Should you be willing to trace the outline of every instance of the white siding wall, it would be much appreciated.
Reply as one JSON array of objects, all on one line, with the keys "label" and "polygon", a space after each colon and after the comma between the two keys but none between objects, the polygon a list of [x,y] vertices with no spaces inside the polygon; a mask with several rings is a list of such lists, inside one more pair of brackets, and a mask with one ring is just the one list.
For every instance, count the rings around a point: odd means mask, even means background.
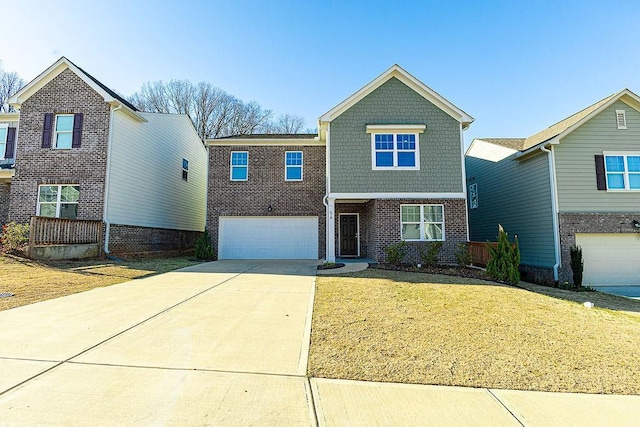
[{"label": "white siding wall", "polygon": [[[110,223],[115,224],[196,231],[202,231],[205,225],[207,164],[207,153],[188,117],[183,115],[140,113],[149,121],[142,123],[136,122],[121,112],[115,112],[113,121],[109,175],[109,192],[107,208],[107,218]],[[188,182],[182,179],[182,158],[189,160]]]}]

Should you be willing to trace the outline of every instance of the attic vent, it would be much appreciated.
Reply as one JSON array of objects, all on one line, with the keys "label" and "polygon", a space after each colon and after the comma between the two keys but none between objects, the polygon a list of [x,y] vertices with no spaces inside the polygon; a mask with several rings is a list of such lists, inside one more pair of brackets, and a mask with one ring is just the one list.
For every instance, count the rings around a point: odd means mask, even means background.
[{"label": "attic vent", "polygon": [[617,129],[627,129],[626,118],[625,110],[616,110],[616,117]]}]

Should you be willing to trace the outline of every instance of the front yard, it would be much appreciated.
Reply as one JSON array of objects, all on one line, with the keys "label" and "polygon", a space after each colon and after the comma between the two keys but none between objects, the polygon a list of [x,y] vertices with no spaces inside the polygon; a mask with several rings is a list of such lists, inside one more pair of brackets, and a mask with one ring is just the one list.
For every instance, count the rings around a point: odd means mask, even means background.
[{"label": "front yard", "polygon": [[0,255],[0,293],[12,293],[16,295],[6,298],[0,298],[0,311],[45,300],[59,297],[100,287],[107,286],[150,275],[158,274],[199,263],[188,257],[139,259],[120,263],[108,260],[98,260],[39,262],[17,257]]},{"label": "front yard", "polygon": [[[576,293],[526,284],[531,291],[468,278],[369,269],[340,277],[318,277],[312,328],[312,340],[308,372],[310,376],[348,379],[511,389],[571,392],[640,394],[640,302],[593,292]],[[581,304],[585,301],[595,302],[596,308],[588,309]]]}]

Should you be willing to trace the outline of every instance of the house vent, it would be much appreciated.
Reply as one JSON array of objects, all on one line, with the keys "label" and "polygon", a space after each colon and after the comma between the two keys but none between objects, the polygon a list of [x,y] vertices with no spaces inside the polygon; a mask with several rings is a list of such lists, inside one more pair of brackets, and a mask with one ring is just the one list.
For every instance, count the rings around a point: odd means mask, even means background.
[{"label": "house vent", "polygon": [[627,129],[626,118],[625,110],[616,110],[616,117],[617,129]]}]

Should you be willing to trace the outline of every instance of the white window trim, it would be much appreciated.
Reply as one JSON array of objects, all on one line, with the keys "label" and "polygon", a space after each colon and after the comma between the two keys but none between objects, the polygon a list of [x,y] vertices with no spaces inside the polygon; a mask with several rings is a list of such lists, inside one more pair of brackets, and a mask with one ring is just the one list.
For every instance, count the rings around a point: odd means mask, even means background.
[{"label": "white window trim", "polygon": [[[629,181],[629,174],[640,175],[640,172],[629,172],[628,168],[627,157],[630,156],[640,156],[640,152],[603,152],[604,159],[605,173],[605,179],[607,186],[607,191],[616,192],[636,192],[640,191],[640,188],[631,189]],[[613,174],[622,174],[625,188],[619,189],[609,188],[608,181],[608,174],[610,173],[607,168],[606,158],[613,156],[623,156],[624,172],[610,172]]]},{"label": "white window trim", "polygon": [[9,125],[7,124],[0,124],[0,129],[3,128],[5,129],[5,137],[4,141],[0,141],[0,160],[4,160],[5,159],[4,155],[5,155],[7,139],[8,137],[8,131]]},{"label": "white window trim", "polygon": [[[233,181],[248,181],[248,173],[249,159],[249,155],[248,151],[231,151],[230,158],[229,163],[230,161],[230,180]],[[247,164],[245,165],[233,165],[233,154],[236,153],[245,153],[247,157]],[[247,173],[246,174],[246,178],[244,179],[234,179],[233,176],[233,168],[235,167],[242,167],[246,168]]]},{"label": "white window trim", "polygon": [[[52,146],[56,149],[71,149],[73,146],[73,138],[74,122],[75,118],[74,114],[55,114],[55,118],[53,126],[53,142]],[[72,117],[72,126],[70,131],[57,131],[57,125],[58,117],[68,116]],[[57,145],[58,137],[57,139],[58,134],[64,134],[69,133],[71,136],[71,147],[58,147]]]},{"label": "white window trim", "polygon": [[[446,231],[445,222],[445,213],[444,204],[400,204],[400,235],[402,240],[410,242],[414,241],[417,242],[424,241],[428,242],[441,241],[446,241],[445,229]],[[420,239],[402,239],[402,227],[403,223],[402,218],[402,206],[420,206]],[[424,206],[442,206],[442,222],[430,222],[427,224],[442,224],[442,239],[425,239],[421,236],[425,236],[424,227],[425,223],[424,218]],[[415,224],[415,222],[408,222],[405,224]]]},{"label": "white window trim", "polygon": [[[379,131],[381,132],[371,133],[371,146],[372,170],[420,170],[420,164],[419,133],[402,131],[400,132],[387,132]],[[382,134],[389,134],[393,135],[393,150],[377,150],[381,152],[385,151],[393,153],[393,166],[376,166],[376,157],[375,136]],[[397,148],[397,134],[407,135],[415,135],[415,142],[416,146],[415,150],[406,150]],[[415,166],[411,167],[405,166],[398,166],[398,152],[415,152]]]},{"label": "white window trim", "polygon": [[[303,181],[304,177],[304,154],[303,152],[298,150],[299,151],[285,151],[285,160],[284,158],[285,166],[285,181],[291,181],[296,182]],[[287,153],[300,153],[301,157],[301,165],[287,165]],[[299,179],[288,179],[287,176],[287,170],[291,167],[295,167],[296,168],[300,167],[301,171],[301,178]]]},{"label": "white window trim", "polygon": [[616,121],[617,129],[623,130],[627,129],[626,113],[625,110],[616,110]]},{"label": "white window trim", "polygon": [[[58,187],[56,201],[56,213],[55,218],[60,218],[60,211],[62,203],[61,202],[61,191],[62,187],[66,187],[68,186],[75,187],[79,187],[79,184],[43,184],[38,186],[38,192],[37,207],[36,216],[40,216],[40,208],[42,204],[50,204],[54,202],[40,202],[40,189],[45,186],[50,187]],[[65,204],[74,204],[79,205],[79,201],[74,202],[65,202]]]}]

